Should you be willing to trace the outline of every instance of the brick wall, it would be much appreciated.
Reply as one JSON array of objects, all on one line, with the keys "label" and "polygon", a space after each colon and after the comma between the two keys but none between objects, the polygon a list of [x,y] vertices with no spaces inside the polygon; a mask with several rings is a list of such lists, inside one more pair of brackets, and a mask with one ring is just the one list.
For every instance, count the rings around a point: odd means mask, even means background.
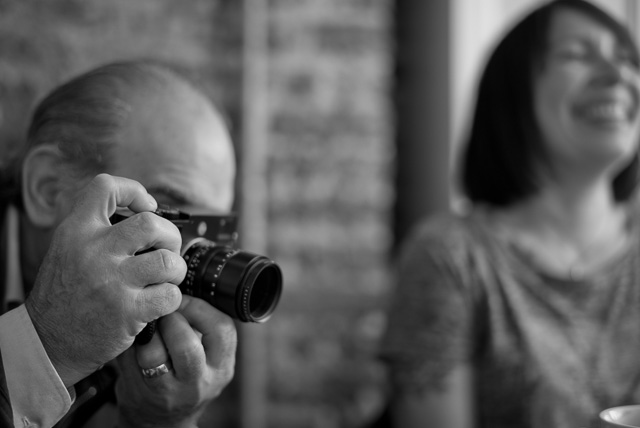
[{"label": "brick wall", "polygon": [[272,119],[270,140],[274,150],[271,172],[272,199],[271,214],[273,255],[284,266],[288,289],[283,301],[283,313],[273,318],[272,377],[270,398],[276,407],[271,426],[324,427],[354,426],[378,405],[382,372],[372,358],[376,340],[384,321],[380,300],[388,285],[387,253],[390,243],[389,216],[393,193],[390,170],[393,154],[389,105],[390,52],[389,1],[342,0],[322,1],[279,0],[271,2],[271,75]]},{"label": "brick wall", "polygon": [[189,0],[180,3],[169,0],[113,0],[106,2],[95,0],[62,0],[53,2],[33,0],[0,0],[0,110],[2,114],[0,125],[0,137],[4,151],[21,140],[28,113],[35,102],[55,85],[78,73],[106,62],[135,57],[149,57],[170,61],[200,80],[208,94],[228,112],[237,112],[239,84],[240,50],[241,40],[239,30],[240,12],[237,1]]},{"label": "brick wall", "polygon": [[[286,281],[282,303],[268,325],[267,373],[268,427],[357,427],[382,404],[383,371],[374,358],[376,342],[384,325],[383,300],[389,285],[388,252],[391,244],[392,162],[394,157],[389,93],[391,62],[390,0],[270,0],[269,5],[269,143],[272,150],[268,160],[269,254],[282,265]],[[159,57],[178,63],[185,71],[198,77],[210,96],[226,111],[236,132],[241,118],[241,0],[113,0],[60,0],[55,2],[0,0],[0,107],[4,119],[0,127],[3,153],[22,138],[24,118],[36,98],[63,79],[100,63],[135,56]],[[222,425],[235,426],[234,406],[211,408],[226,415],[208,416]],[[222,403],[234,394],[232,385]]]}]

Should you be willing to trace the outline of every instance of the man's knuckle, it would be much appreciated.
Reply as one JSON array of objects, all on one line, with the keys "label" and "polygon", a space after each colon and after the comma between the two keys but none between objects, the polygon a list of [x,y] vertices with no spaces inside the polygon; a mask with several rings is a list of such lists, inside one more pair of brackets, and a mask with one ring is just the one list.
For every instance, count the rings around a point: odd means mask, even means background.
[{"label": "man's knuckle", "polygon": [[220,395],[226,386],[230,384],[233,379],[235,375],[235,362],[230,362],[222,367],[215,369],[215,373],[214,377],[216,380],[212,389],[213,396],[214,398]]},{"label": "man's knuckle", "polygon": [[227,317],[222,317],[216,321],[216,326],[222,339],[223,339],[224,345],[230,348],[235,348],[237,341],[237,332],[235,324],[230,317],[226,316]]},{"label": "man's knuckle", "polygon": [[155,318],[164,312],[166,305],[166,300],[162,297],[161,293],[142,293],[137,296],[136,305],[139,311],[152,314],[154,318]]},{"label": "man's knuckle", "polygon": [[157,216],[149,212],[142,212],[135,215],[132,219],[135,227],[143,234],[147,235],[151,235],[156,233],[159,227],[157,220]]},{"label": "man's knuckle", "polygon": [[95,186],[109,190],[116,188],[115,178],[110,175],[105,173],[100,173],[94,177],[93,181]]},{"label": "man's knuckle", "polygon": [[181,370],[186,377],[195,378],[199,378],[203,375],[205,368],[205,364],[203,356],[199,351],[196,345],[186,346],[182,351],[178,357],[182,364]]},{"label": "man's knuckle", "polygon": [[159,312],[163,314],[167,314],[170,309],[175,306],[176,299],[180,299],[179,298],[180,293],[177,287],[163,287],[162,292],[156,293],[154,301],[154,308]]},{"label": "man's knuckle", "polygon": [[222,381],[225,385],[229,384],[232,380],[235,374],[235,364],[228,363],[221,371],[221,374],[220,374]]},{"label": "man's knuckle", "polygon": [[166,250],[158,250],[157,253],[159,253],[159,263],[162,270],[168,274],[172,274],[176,269],[177,264],[175,259],[172,253]]}]

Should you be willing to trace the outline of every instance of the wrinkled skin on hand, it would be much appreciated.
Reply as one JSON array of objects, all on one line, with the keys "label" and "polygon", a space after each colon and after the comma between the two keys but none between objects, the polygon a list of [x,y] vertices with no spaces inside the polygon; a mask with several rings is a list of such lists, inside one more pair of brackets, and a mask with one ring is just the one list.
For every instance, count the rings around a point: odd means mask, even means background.
[{"label": "wrinkled skin on hand", "polygon": [[[188,428],[195,427],[198,419],[209,402],[219,395],[232,378],[234,373],[237,332],[232,319],[203,300],[188,296],[184,296],[179,310],[159,320],[156,333],[148,344],[142,345],[136,344],[117,359],[121,374],[118,379],[116,391],[119,410],[118,426],[122,428],[145,427],[157,427]],[[141,369],[155,367],[169,361],[173,367],[170,372],[151,379],[142,376]]]},{"label": "wrinkled skin on hand", "polygon": [[[172,223],[150,212],[158,206],[155,201],[137,181],[101,174],[94,178],[79,194],[69,216],[57,228],[32,290],[25,303],[34,326],[50,359],[66,386],[71,386],[123,352],[131,346],[137,333],[150,321],[175,311],[180,306],[181,296],[178,286],[186,273],[186,265],[178,253],[181,243],[179,231]],[[109,219],[117,207],[128,207],[131,211],[141,213],[112,226]],[[152,247],[158,250],[139,255],[135,253]]]}]

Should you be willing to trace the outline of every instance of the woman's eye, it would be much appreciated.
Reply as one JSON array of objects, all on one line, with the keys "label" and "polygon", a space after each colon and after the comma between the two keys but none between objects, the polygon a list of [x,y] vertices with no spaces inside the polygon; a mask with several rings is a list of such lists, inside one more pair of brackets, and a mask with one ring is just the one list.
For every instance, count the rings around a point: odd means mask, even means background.
[{"label": "woman's eye", "polygon": [[556,56],[561,59],[566,60],[587,60],[593,57],[592,53],[588,50],[580,47],[572,47],[560,49],[556,52]]},{"label": "woman's eye", "polygon": [[632,52],[626,50],[622,50],[622,51],[617,52],[616,57],[617,62],[627,65],[630,65],[637,68],[638,67],[636,58],[635,57]]}]

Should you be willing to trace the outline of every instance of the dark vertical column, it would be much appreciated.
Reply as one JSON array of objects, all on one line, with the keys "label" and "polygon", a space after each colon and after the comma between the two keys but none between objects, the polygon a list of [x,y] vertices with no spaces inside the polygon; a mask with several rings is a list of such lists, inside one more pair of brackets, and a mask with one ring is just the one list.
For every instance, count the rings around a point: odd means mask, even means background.
[{"label": "dark vertical column", "polygon": [[397,156],[396,163],[396,184],[395,229],[396,243],[400,242],[412,226],[421,218],[435,212],[449,209],[450,189],[449,178],[450,112],[450,0],[417,1],[413,0],[395,0],[395,26],[396,46],[394,99],[395,103]]}]

